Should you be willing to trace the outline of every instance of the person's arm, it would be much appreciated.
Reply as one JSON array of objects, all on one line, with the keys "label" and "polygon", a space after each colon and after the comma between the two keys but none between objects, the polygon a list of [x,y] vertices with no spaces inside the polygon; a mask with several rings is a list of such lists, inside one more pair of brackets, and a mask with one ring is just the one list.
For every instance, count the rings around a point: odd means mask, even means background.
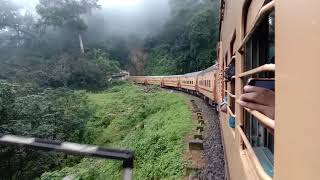
[{"label": "person's arm", "polygon": [[268,117],[272,119],[274,119],[275,109],[275,95],[274,91],[268,89],[252,86],[248,86],[248,85],[244,87],[244,94],[241,96],[240,100],[240,104],[243,106],[252,110],[255,110],[260,112]]}]

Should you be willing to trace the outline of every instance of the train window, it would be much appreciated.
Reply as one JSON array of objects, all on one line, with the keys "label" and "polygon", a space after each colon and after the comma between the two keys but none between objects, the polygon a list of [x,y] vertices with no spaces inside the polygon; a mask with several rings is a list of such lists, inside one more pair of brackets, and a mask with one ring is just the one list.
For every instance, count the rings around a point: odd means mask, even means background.
[{"label": "train window", "polygon": [[[236,61],[235,63],[236,57],[236,55],[234,49],[235,44],[236,40],[236,32],[235,30],[230,44],[230,53],[232,56],[230,63],[230,68],[233,68],[233,70],[230,70],[232,76],[231,78],[230,85],[230,90],[231,94],[235,95],[235,84],[236,79],[234,78],[233,77],[235,75],[236,65]],[[231,97],[230,98],[230,104],[231,110],[234,114],[235,110],[235,102],[236,104],[235,98]]]},{"label": "train window", "polygon": [[[233,95],[235,95],[235,78],[231,78],[230,83],[230,88],[229,92]],[[230,96],[230,107],[232,112],[234,113],[235,111],[235,102],[236,104],[235,98]],[[235,70],[235,59],[232,59],[232,62],[230,64]]]},{"label": "train window", "polygon": [[[228,85],[227,81],[224,79],[224,86],[225,94],[224,92],[225,96],[223,97],[227,97],[227,93]],[[224,67],[225,65],[224,69],[226,69],[226,68],[228,64],[228,53],[226,53],[224,61]],[[225,71],[224,72],[224,78],[225,76]]]},{"label": "train window", "polygon": [[[275,64],[275,55],[274,51],[275,47],[275,20],[274,11],[265,18],[263,20],[255,30],[250,39],[246,43],[244,47],[244,70],[248,71],[267,64]],[[243,128],[244,132],[248,139],[262,165],[267,174],[273,177],[273,161],[274,143],[274,139],[273,130],[272,130],[261,123],[261,121],[256,118],[250,113],[244,109],[244,117]],[[258,73],[248,75],[243,77],[244,84],[250,78],[267,78],[274,79],[276,73],[263,71]]]}]

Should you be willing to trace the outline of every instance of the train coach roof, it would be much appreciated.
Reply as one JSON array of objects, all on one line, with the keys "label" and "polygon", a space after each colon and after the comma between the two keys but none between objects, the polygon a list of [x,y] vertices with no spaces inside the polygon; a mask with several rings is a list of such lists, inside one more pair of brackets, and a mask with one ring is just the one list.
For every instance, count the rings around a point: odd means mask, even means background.
[{"label": "train coach roof", "polygon": [[166,76],[162,76],[165,78],[171,78],[174,77],[172,78],[182,77],[184,75],[170,75]]},{"label": "train coach roof", "polygon": [[194,76],[195,76],[202,72],[203,71],[200,71],[196,72],[188,73],[181,76],[187,77]]},{"label": "train coach roof", "polygon": [[147,78],[161,78],[165,76],[163,76],[144,76]]},{"label": "train coach roof", "polygon": [[204,70],[199,73],[200,75],[211,71],[219,69],[218,68],[216,64]]}]

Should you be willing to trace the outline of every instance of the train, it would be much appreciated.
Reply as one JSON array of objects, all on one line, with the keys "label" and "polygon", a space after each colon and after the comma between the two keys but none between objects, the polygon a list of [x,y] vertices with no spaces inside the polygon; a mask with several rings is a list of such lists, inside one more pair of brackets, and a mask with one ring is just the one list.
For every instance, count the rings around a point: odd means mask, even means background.
[{"label": "train", "polygon": [[130,76],[128,79],[138,84],[151,85],[157,85],[161,87],[172,88],[179,90],[183,90],[192,94],[200,96],[211,105],[216,105],[217,99],[215,85],[216,79],[215,81],[216,74],[218,70],[217,65],[214,65],[202,71],[185,74],[181,75],[159,76]]},{"label": "train", "polygon": [[[320,12],[320,1],[316,0],[303,1],[281,0],[240,0],[236,1],[228,0],[220,0],[219,37],[217,44],[217,58],[211,67],[201,71],[178,75],[160,76],[130,76],[129,80],[142,84],[152,84],[185,91],[200,96],[210,104],[220,108],[222,104],[227,104],[227,112],[217,108],[224,146],[226,165],[226,179],[241,180],[259,179],[264,180],[278,179],[285,180],[319,179],[320,160],[319,156],[320,148],[320,143],[317,139],[320,124],[318,110],[320,97],[319,93],[320,85],[318,70],[320,64],[318,52],[320,51]],[[244,93],[244,87],[250,78],[259,79],[266,79],[274,81],[275,85],[274,93],[275,97],[274,118],[270,118],[261,112],[244,107],[240,102],[240,98]],[[226,78],[227,72],[230,67],[234,67],[234,74]]]}]

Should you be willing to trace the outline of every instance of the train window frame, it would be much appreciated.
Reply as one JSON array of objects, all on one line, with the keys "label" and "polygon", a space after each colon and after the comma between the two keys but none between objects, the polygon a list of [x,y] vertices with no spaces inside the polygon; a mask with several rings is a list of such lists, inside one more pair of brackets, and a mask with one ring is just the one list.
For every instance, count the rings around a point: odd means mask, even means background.
[{"label": "train window frame", "polygon": [[[225,78],[225,71],[224,72],[223,70],[223,75],[224,89],[224,97],[228,97],[227,90],[228,92],[228,82],[226,82],[224,76]],[[227,66],[228,66],[228,52],[230,51],[227,51],[224,59],[224,70],[225,70]],[[228,101],[227,103],[229,103]]]},{"label": "train window frame", "polygon": [[[243,68],[242,69],[246,72],[264,65],[272,63],[272,58],[275,59],[274,50],[273,52],[273,56],[271,59],[270,52],[270,43],[273,43],[273,50],[275,46],[274,38],[275,34],[274,32],[275,26],[274,24],[275,18],[274,16],[275,10],[273,10],[265,17],[262,20],[253,32],[251,32],[252,34],[247,40],[243,46],[243,51],[238,50],[242,55],[242,64]],[[242,113],[241,123],[243,132],[252,147],[252,148],[266,173],[273,178],[273,166],[274,140],[274,136],[273,132],[266,126],[262,124],[260,120],[255,117],[241,106],[240,105]],[[240,77],[243,85],[250,78],[275,78],[275,72],[263,72],[265,71],[253,74],[244,77]],[[269,164],[269,167],[266,167],[261,164]],[[245,23],[244,28],[247,27]],[[270,36],[274,36],[271,39]],[[273,26],[271,29],[272,24],[273,22]]]},{"label": "train window frame", "polygon": [[[235,97],[233,97],[229,95],[230,107],[232,112],[235,114],[236,101],[235,96],[236,80],[236,78],[231,78],[230,85],[229,93],[230,92]],[[230,44],[229,52],[231,56],[231,58],[229,64],[233,63],[234,61],[234,68],[236,71],[236,53],[234,48],[235,46],[237,36],[236,35],[236,30],[234,30]]]}]

